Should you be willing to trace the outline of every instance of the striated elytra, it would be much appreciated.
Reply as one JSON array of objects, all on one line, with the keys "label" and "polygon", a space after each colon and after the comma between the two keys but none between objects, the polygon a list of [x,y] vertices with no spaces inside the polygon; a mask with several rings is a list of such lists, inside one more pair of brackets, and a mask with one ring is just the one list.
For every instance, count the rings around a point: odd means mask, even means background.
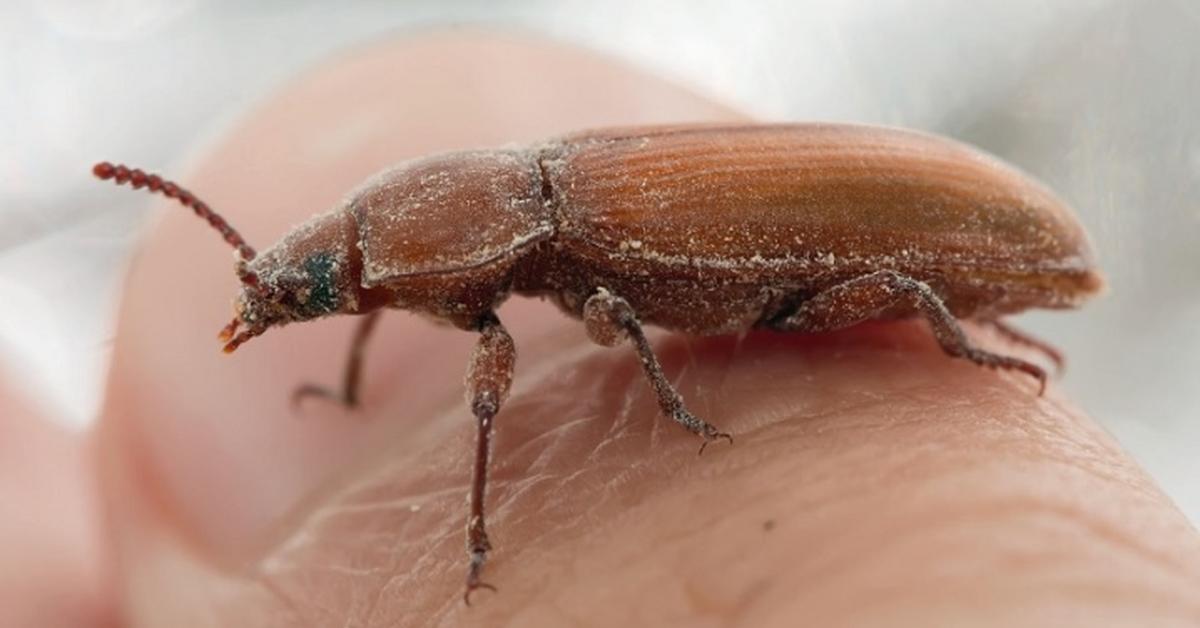
[{"label": "striated elytra", "polygon": [[1061,360],[1054,349],[1005,325],[1000,317],[1034,307],[1074,308],[1104,287],[1085,233],[1069,208],[1042,185],[989,155],[951,140],[906,130],[840,124],[784,124],[776,125],[700,125],[609,129],[578,133],[527,147],[457,152],[406,162],[367,181],[338,207],[296,228],[273,247],[259,255],[219,216],[188,191],[155,175],[103,162],[94,168],[95,175],[174,197],[213,225],[240,254],[236,271],[243,285],[233,319],[220,333],[228,352],[273,326],[339,314],[365,314],[354,338],[341,389],[302,385],[293,397],[319,396],[355,406],[364,345],[381,310],[408,309],[481,334],[467,371],[467,399],[478,425],[467,534],[469,561],[466,595],[488,585],[479,579],[490,546],[483,521],[491,426],[510,388],[515,362],[515,344],[493,311],[512,293],[545,297],[584,322],[590,339],[605,346],[632,342],[663,413],[708,442],[730,436],[690,413],[664,374],[642,330],[643,323],[703,336],[757,328],[802,332],[833,330],[871,319],[924,316],[945,353],[989,367],[1018,370],[1045,381],[1045,371],[1028,361],[976,348],[956,320],[973,318]]}]

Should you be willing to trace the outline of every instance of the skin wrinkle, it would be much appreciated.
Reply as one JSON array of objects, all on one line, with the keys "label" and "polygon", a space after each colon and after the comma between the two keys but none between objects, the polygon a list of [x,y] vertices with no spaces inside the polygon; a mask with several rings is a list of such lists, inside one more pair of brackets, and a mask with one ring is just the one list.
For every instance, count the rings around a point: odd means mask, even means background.
[{"label": "skin wrinkle", "polygon": [[[919,529],[924,535],[935,535],[942,529],[953,531],[965,524],[970,524],[977,521],[988,524],[997,523],[998,519],[1006,515],[1018,518],[1035,518],[1040,513],[1049,513],[1058,519],[1077,524],[1088,532],[1094,532],[1086,517],[1079,517],[1075,512],[1046,503],[1034,500],[1017,499],[1010,502],[989,504],[990,508],[960,507],[958,511],[949,511],[946,517],[926,517],[910,523],[908,527]],[[1065,557],[1069,558],[1070,554],[1055,553],[1053,547],[1047,548],[1038,547],[1027,553],[1048,562],[1058,561]],[[860,556],[882,556],[890,546],[894,551],[898,549],[897,541],[892,540],[874,547],[861,547]],[[899,527],[895,537],[902,544],[906,538],[909,544],[920,544],[922,536],[907,536],[903,534],[903,527]],[[831,563],[843,567],[851,567],[857,562],[842,556]],[[1002,553],[995,557],[996,564],[1002,568],[1012,559]],[[884,595],[869,596],[876,600],[886,600]],[[1031,569],[1030,574],[1045,573],[1038,569]],[[1026,562],[1022,567],[1034,566]]]},{"label": "skin wrinkle", "polygon": [[[846,569],[850,569],[859,562],[854,557],[842,554],[832,558],[828,564]],[[863,557],[871,557],[880,558],[880,546],[862,546],[856,543],[849,543],[851,547],[861,548],[858,558],[867,560]],[[945,528],[952,528],[964,522],[958,519],[952,515],[944,520],[938,517],[933,518],[928,521],[935,526],[940,525]],[[938,529],[924,526],[919,520],[909,525],[919,528],[923,534],[936,534]],[[987,511],[976,515],[968,508],[963,510],[970,516],[990,523]],[[889,542],[894,544],[895,539],[905,539],[904,527],[899,527],[897,536]],[[820,579],[827,580],[831,576],[831,572],[826,571]],[[920,543],[921,536],[916,536],[916,543]]]},{"label": "skin wrinkle", "polygon": [[370,596],[368,605],[362,614],[364,624],[369,625],[373,625],[377,610],[380,606],[381,601],[385,599],[385,595],[392,589],[393,584],[399,580],[398,576],[399,572],[394,571],[387,578],[384,583],[373,596]]},{"label": "skin wrinkle", "polygon": [[[988,442],[989,446],[1019,444],[1025,453],[1013,458],[1033,462],[1045,461],[1055,463],[1087,473],[1099,479],[1128,487],[1147,497],[1154,494],[1153,489],[1146,486],[1144,481],[1132,482],[1130,477],[1136,477],[1136,470],[1120,467],[1113,471],[1125,471],[1123,474],[1106,471],[1114,466],[1104,458],[1105,453],[1111,457],[1113,450],[1096,446],[1074,435],[1055,428],[1059,424],[1052,421],[1023,421],[1004,426],[1020,430],[1019,434],[1009,436],[998,434],[995,440]],[[975,404],[975,408],[1002,405],[1005,400],[999,396],[990,403]],[[916,424],[921,422],[920,416],[913,416],[907,424]],[[1063,454],[1064,445],[1071,447],[1071,454]],[[947,430],[953,430],[952,426],[947,426]],[[1039,416],[1033,412],[1029,416]],[[975,449],[983,449],[978,444]],[[963,445],[970,446],[970,442]]]},{"label": "skin wrinkle", "polygon": [[[1040,512],[1055,514],[1062,518],[1068,518],[1089,531],[1094,537],[1119,546],[1165,568],[1169,567],[1181,575],[1185,574],[1180,564],[1164,554],[1145,547],[1137,539],[1122,535],[1117,527],[1105,524],[1101,521],[1092,521],[1089,513],[1084,512],[1069,504],[1061,504],[1042,498],[1018,498],[1012,502],[993,504],[991,510],[975,507],[981,519],[987,519],[1009,511],[1015,514],[1036,514]],[[1071,471],[1077,471],[1107,481],[1112,478],[1095,474],[1092,470],[1077,465],[1065,457],[1055,458],[1040,456],[1023,456],[1017,451],[1011,459],[990,461],[988,465],[1011,468],[1023,468],[1022,461],[1039,466],[1059,466]],[[940,516],[932,523],[945,524],[955,521],[952,510],[949,516]],[[970,469],[965,465],[959,465],[958,473],[967,473]],[[931,473],[927,479],[938,480],[940,473]],[[961,514],[972,515],[972,511],[968,510]],[[1061,495],[1055,495],[1055,499],[1061,500]],[[1063,473],[1057,473],[1057,477],[1063,477]]]},{"label": "skin wrinkle", "polygon": [[296,604],[296,602],[280,588],[276,587],[272,581],[268,579],[262,579],[261,585],[272,597],[282,605],[284,611],[290,614],[292,618],[289,620],[295,625],[307,625],[311,623],[306,621],[306,615],[301,606]]},{"label": "skin wrinkle", "polygon": [[[517,449],[508,454],[516,458],[520,458],[527,454],[532,454],[534,459],[529,466],[530,471],[550,466],[552,457],[560,442],[570,440],[570,432],[593,421],[595,417],[582,416],[554,426],[544,432],[534,435],[530,438],[521,442]],[[601,443],[606,442],[602,438]],[[498,463],[499,468],[502,463]]]},{"label": "skin wrinkle", "polygon": [[[625,434],[626,430],[631,423],[635,405],[640,395],[638,390],[632,387],[630,383],[642,378],[641,373],[635,368],[609,369],[606,373],[606,382],[612,385],[602,387],[608,391],[616,390],[623,391],[619,394],[605,395],[605,398],[621,400],[619,410],[612,413],[612,419],[604,439],[599,440],[588,455],[587,461],[594,462],[602,458],[602,451],[612,444],[616,444]],[[596,418],[589,415],[589,419]],[[647,390],[640,393],[645,394]]]},{"label": "skin wrinkle", "polygon": [[[1119,483],[1147,497],[1154,494],[1154,489],[1148,485],[1136,468],[1127,463],[1114,465],[1112,461],[1117,450],[1110,443],[1105,445],[1089,440],[1089,432],[1072,419],[1073,415],[1059,398],[1052,395],[1037,402],[1043,404],[1041,413],[1029,413],[1030,419],[1014,424],[1022,433],[1011,438],[1015,442],[1020,441],[1029,451],[1029,458],[1053,460],[1089,473],[1100,479]],[[988,399],[989,405],[1001,405],[1005,400],[1001,395]],[[1072,446],[1069,456],[1060,454],[1063,443]]]},{"label": "skin wrinkle", "polygon": [[[403,526],[398,532],[395,527],[383,525],[384,526],[371,526],[381,528],[378,537],[381,542],[402,545],[413,538],[419,539],[423,536],[419,533],[411,537],[404,533],[409,526]],[[428,548],[420,553],[426,556],[431,552],[427,550],[436,546],[449,544],[457,540],[455,534],[450,533],[458,531],[443,530],[442,537],[434,536],[424,545]],[[397,579],[403,574],[407,574],[410,566],[404,566],[393,561],[386,561],[386,570],[392,574],[391,579]],[[317,518],[318,525],[326,525],[337,524],[337,516],[321,516],[319,512]],[[348,525],[355,528],[355,535],[360,539],[364,538],[361,526],[352,520]],[[307,542],[316,543],[328,543],[328,540],[308,534]],[[368,520],[373,515],[377,517],[378,513],[371,513],[369,509],[358,513],[360,520],[364,515]],[[449,518],[451,514],[451,509],[443,509],[443,513],[439,513],[442,518]],[[315,563],[302,560],[298,562],[300,568],[310,566]],[[337,514],[337,508],[331,508],[323,511]],[[454,492],[456,497],[461,495],[461,489]],[[407,584],[408,578],[400,578]],[[449,495],[449,491],[440,491],[444,494]],[[421,509],[427,513],[429,509]],[[437,528],[433,532],[438,532]],[[368,591],[371,587],[366,587]],[[381,587],[379,591],[383,591]]]}]

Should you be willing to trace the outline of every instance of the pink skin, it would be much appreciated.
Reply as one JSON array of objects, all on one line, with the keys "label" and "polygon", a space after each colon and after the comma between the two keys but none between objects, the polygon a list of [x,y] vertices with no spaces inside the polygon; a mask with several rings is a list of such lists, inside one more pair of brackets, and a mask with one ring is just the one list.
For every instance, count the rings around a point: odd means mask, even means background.
[{"label": "pink skin", "polygon": [[15,386],[0,368],[0,627],[23,628],[50,626],[76,626],[84,628],[106,628],[118,626],[113,587],[112,564],[101,531],[101,511],[94,478],[92,443],[51,423],[18,393]]},{"label": "pink skin", "polygon": [[[696,457],[697,439],[660,416],[630,348],[590,345],[582,326],[542,303],[516,299],[499,310],[519,352],[514,392],[498,416],[488,508],[494,552],[484,576],[500,593],[480,592],[470,610],[462,605],[465,501],[475,436],[461,381],[475,337],[402,313],[385,315],[368,350],[361,410],[349,413],[315,399],[293,414],[288,395],[301,382],[337,383],[354,320],[318,321],[270,331],[227,357],[215,340],[236,289],[227,247],[192,215],[163,202],[161,224],[141,250],[128,283],[99,440],[102,478],[120,570],[120,598],[130,625],[521,625],[672,625],[787,626],[808,623],[1035,625],[1062,621],[1133,625],[1200,617],[1200,539],[1180,514],[1102,430],[1050,389],[1042,399],[1026,376],[981,369],[941,354],[924,323],[875,324],[818,336],[768,334],[701,339],[651,334],[664,368],[694,411],[737,437]],[[436,151],[532,140],[586,126],[739,118],[736,114],[676,87],[572,48],[458,32],[378,46],[343,57],[278,92],[177,177],[261,248],[392,161]],[[990,332],[969,327],[986,347],[1038,358]]]}]

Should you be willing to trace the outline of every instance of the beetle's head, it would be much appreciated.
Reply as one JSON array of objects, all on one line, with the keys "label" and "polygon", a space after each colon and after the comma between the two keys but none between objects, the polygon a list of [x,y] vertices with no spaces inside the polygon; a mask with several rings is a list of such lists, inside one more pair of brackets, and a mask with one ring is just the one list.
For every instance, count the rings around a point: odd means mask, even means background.
[{"label": "beetle's head", "polygon": [[[256,272],[249,269],[249,264],[244,260],[237,260],[236,271],[243,284],[242,289],[234,301],[234,317],[219,333],[218,338],[225,343],[225,352],[231,352],[246,341],[261,334],[271,327],[285,324],[294,320],[292,313],[299,291],[299,286],[263,281]],[[242,326],[246,327],[240,334],[236,332]]]},{"label": "beetle's head", "polygon": [[278,244],[259,256],[223,218],[196,197],[176,184],[140,170],[102,162],[92,169],[97,177],[161,193],[182,203],[214,227],[237,252],[236,272],[242,284],[241,292],[234,302],[234,317],[218,335],[227,353],[272,327],[315,318],[337,312],[353,312],[357,309],[356,270],[352,269],[345,254],[347,229],[352,228],[344,215],[333,213],[320,216],[294,230]]},{"label": "beetle's head", "polygon": [[[355,282],[345,257],[330,249],[309,250],[304,244],[313,244],[312,240],[290,236],[281,243],[250,262],[239,259],[235,269],[244,286],[234,302],[234,317],[218,337],[226,343],[225,351],[231,351],[244,342],[264,332],[270,327],[317,318],[338,312],[354,312],[357,307],[357,294],[352,287]],[[233,335],[239,326],[246,327],[242,333]]]}]

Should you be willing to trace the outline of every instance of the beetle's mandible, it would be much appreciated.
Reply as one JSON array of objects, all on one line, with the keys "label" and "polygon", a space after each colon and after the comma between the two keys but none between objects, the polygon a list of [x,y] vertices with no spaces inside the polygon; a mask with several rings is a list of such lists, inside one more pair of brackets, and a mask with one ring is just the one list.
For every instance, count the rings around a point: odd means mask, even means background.
[{"label": "beetle's mandible", "polygon": [[100,162],[94,175],[174,197],[211,223],[237,251],[236,272],[242,284],[233,319],[219,334],[228,352],[273,326],[340,314],[362,315],[340,390],[303,385],[294,397],[322,396],[355,406],[364,344],[383,309],[413,310],[481,334],[467,373],[467,401],[477,420],[477,441],[467,529],[469,562],[466,593],[488,585],[479,578],[490,546],[483,519],[491,426],[510,388],[515,361],[514,343],[494,312],[511,293],[545,297],[584,322],[590,339],[607,347],[631,341],[663,413],[707,442],[731,437],[690,412],[665,376],[641,328],[645,323],[692,334],[724,334],[752,328],[819,333],[871,319],[924,316],[945,353],[984,366],[1028,372],[1044,387],[1045,372],[1028,361],[976,348],[955,319],[973,319],[990,324],[1014,340],[1034,345],[1059,363],[1057,351],[1002,324],[1001,317],[1033,307],[1072,308],[1104,287],[1085,233],[1067,206],[1044,187],[991,156],[950,140],[898,129],[830,124],[704,125],[610,129],[574,134],[525,148],[457,152],[406,162],[367,181],[336,208],[301,225],[260,255],[203,202],[175,184],[135,169]]}]

